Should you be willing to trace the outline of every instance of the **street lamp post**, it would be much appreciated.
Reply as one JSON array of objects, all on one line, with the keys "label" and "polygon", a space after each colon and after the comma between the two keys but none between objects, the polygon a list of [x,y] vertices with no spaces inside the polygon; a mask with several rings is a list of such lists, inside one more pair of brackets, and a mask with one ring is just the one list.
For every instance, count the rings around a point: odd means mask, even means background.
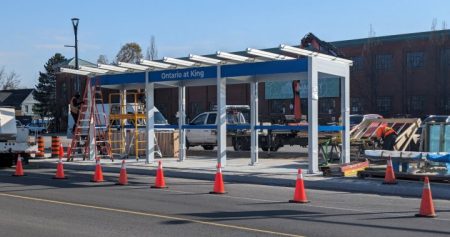
[{"label": "street lamp post", "polygon": [[72,18],[71,20],[73,25],[75,38],[75,46],[74,44],[75,50],[75,66],[77,70],[79,69],[78,64],[78,47],[77,32],[78,28],[79,18]]},{"label": "street lamp post", "polygon": [[[78,28],[79,18],[73,18],[71,19],[73,26],[75,38],[75,46],[74,44],[75,52],[75,67],[78,71],[79,67],[78,62],[78,47],[77,32]],[[78,75],[76,78],[76,90],[79,91],[80,91],[80,81]]]},{"label": "street lamp post", "polygon": [[[65,47],[71,47],[75,48],[75,69],[79,70],[78,59],[78,45],[77,34],[78,28],[79,18],[73,18],[71,19],[74,31],[75,39],[75,43],[72,47],[72,45],[65,45]],[[80,83],[78,75],[76,77],[75,89],[76,91],[80,91]]]}]

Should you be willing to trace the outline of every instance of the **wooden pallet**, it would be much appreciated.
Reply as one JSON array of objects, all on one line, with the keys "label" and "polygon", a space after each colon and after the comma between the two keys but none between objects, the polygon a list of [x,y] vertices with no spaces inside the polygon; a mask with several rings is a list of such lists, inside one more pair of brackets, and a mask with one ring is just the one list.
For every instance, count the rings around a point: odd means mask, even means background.
[{"label": "wooden pallet", "polygon": [[371,139],[376,137],[376,130],[382,125],[386,125],[393,128],[397,133],[398,135],[395,146],[395,150],[400,151],[404,151],[408,148],[411,141],[417,141],[416,137],[419,135],[415,134],[421,123],[421,121],[419,118],[405,118],[397,119],[391,118],[393,119],[369,119],[365,120],[360,124],[356,126],[350,131],[350,135],[351,143],[357,144],[360,143],[364,144],[369,143]]}]

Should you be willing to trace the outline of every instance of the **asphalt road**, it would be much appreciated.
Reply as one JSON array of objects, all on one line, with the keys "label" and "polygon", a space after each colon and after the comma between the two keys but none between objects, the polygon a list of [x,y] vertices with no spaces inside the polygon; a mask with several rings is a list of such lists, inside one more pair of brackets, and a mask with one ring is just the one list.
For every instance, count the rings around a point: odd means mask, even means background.
[{"label": "asphalt road", "polygon": [[169,189],[157,190],[148,188],[154,180],[152,176],[134,175],[129,177],[131,184],[127,186],[115,186],[118,174],[106,174],[107,183],[89,183],[92,172],[66,171],[70,178],[66,180],[53,180],[54,170],[41,169],[27,170],[28,177],[11,177],[12,169],[1,169],[0,174],[0,236],[96,236],[241,236],[383,236],[450,236],[450,201],[435,200],[437,218],[415,218],[421,200],[414,198],[410,198],[314,190],[307,190],[310,204],[292,204],[286,202],[293,196],[293,188],[226,183],[226,188],[229,193],[225,195],[208,195],[214,183],[197,180],[166,178]]}]

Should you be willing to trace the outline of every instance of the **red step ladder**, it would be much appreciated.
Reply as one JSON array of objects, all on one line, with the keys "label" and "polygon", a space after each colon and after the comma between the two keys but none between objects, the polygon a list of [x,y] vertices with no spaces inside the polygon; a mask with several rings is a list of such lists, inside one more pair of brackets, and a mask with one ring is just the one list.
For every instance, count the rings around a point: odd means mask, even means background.
[{"label": "red step ladder", "polygon": [[[88,78],[86,82],[86,87],[83,94],[82,103],[79,110],[79,115],[71,142],[71,150],[67,158],[67,161],[72,161],[76,158],[81,158],[85,161],[88,157],[93,159],[110,158],[112,161],[111,148],[107,134],[107,120],[104,106],[102,93],[99,80],[95,78]],[[97,105],[101,105],[100,111],[98,110]],[[94,138],[95,144],[91,144],[93,138]]]}]

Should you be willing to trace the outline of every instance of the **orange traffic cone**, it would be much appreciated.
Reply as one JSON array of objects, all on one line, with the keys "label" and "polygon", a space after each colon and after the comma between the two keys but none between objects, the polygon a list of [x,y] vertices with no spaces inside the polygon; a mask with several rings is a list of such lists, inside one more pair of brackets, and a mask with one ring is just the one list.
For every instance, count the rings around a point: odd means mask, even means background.
[{"label": "orange traffic cone", "polygon": [[63,158],[64,156],[64,149],[62,143],[60,143],[59,152],[58,156],[59,154],[59,158]]},{"label": "orange traffic cone", "polygon": [[428,176],[426,176],[424,182],[422,197],[421,201],[419,214],[414,215],[420,217],[436,217],[435,211],[434,208],[434,203],[433,203],[431,190]]},{"label": "orange traffic cone", "polygon": [[17,176],[15,177],[21,176],[25,176],[22,164],[22,159],[19,154],[16,164],[16,169],[14,174],[11,176]]},{"label": "orange traffic cone", "polygon": [[57,179],[67,179],[67,178],[64,173],[63,163],[62,162],[62,158],[60,157],[58,161],[56,175],[52,178]]},{"label": "orange traffic cone", "polygon": [[302,170],[300,169],[298,169],[298,171],[294,196],[293,200],[289,200],[290,203],[309,203],[309,202],[306,195],[304,185]]},{"label": "orange traffic cone", "polygon": [[394,172],[393,168],[392,163],[391,157],[389,157],[388,161],[387,159],[387,164],[385,176],[383,184],[397,184],[397,183]]},{"label": "orange traffic cone", "polygon": [[221,163],[218,163],[217,167],[217,171],[215,176],[215,180],[214,187],[213,191],[210,192],[210,194],[223,194],[227,193],[225,191],[224,184],[223,180],[222,173]]},{"label": "orange traffic cone", "polygon": [[117,181],[116,185],[127,185],[128,183],[127,173],[126,168],[125,159],[124,161],[123,159],[121,168],[118,183]]},{"label": "orange traffic cone", "polygon": [[151,186],[151,188],[168,188],[165,184],[164,174],[162,166],[162,162],[160,160],[158,163],[158,168],[156,174],[156,178],[155,185]]},{"label": "orange traffic cone", "polygon": [[90,181],[95,182],[103,182],[104,180],[102,170],[102,168],[100,164],[100,159],[97,158],[96,163],[95,172],[92,180]]}]

